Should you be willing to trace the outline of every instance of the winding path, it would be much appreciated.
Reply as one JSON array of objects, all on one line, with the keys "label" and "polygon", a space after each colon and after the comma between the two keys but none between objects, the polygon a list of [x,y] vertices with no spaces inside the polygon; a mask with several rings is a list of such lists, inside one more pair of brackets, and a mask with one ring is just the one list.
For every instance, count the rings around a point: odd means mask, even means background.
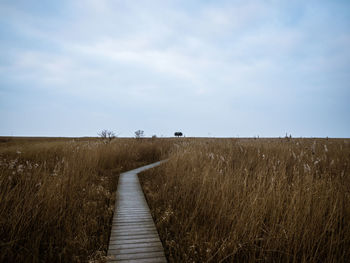
[{"label": "winding path", "polygon": [[150,262],[154,263],[159,262],[167,262],[164,254],[164,250],[154,223],[147,203],[142,190],[137,174],[143,171],[157,166],[164,162],[164,161],[154,163],[120,174],[118,183],[116,203],[108,251],[108,262]]}]

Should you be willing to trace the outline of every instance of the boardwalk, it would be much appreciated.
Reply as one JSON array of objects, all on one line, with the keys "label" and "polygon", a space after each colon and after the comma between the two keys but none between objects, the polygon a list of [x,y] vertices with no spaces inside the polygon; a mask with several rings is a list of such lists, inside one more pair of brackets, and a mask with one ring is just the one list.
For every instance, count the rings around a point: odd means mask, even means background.
[{"label": "boardwalk", "polygon": [[108,251],[108,262],[167,262],[165,257],[163,248],[160,240],[148,206],[141,188],[137,174],[147,169],[157,166],[163,162],[158,162],[153,164],[141,167],[137,169],[126,172],[120,175],[118,184],[116,204]]}]

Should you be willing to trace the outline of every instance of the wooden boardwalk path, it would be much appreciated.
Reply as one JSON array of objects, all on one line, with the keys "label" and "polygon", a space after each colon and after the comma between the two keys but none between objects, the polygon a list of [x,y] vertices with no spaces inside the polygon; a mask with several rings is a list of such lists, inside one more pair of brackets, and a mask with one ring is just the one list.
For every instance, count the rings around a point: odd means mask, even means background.
[{"label": "wooden boardwalk path", "polygon": [[137,174],[145,170],[158,166],[161,162],[150,164],[121,174],[119,178],[116,203],[108,251],[108,262],[150,262],[154,263],[159,262],[167,262],[164,254],[164,250],[154,223],[147,203],[142,190]]}]

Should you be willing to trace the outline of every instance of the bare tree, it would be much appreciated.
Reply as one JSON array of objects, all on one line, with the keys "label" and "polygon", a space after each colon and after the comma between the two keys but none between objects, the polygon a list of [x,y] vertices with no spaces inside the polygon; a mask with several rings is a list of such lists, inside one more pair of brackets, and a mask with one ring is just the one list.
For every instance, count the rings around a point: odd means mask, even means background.
[{"label": "bare tree", "polygon": [[103,130],[99,133],[97,134],[105,141],[103,142],[108,143],[113,140],[116,136],[114,132],[112,131],[110,131],[105,129]]},{"label": "bare tree", "polygon": [[136,131],[135,132],[135,137],[136,139],[140,139],[140,138],[144,137],[144,131],[142,130],[138,130]]}]

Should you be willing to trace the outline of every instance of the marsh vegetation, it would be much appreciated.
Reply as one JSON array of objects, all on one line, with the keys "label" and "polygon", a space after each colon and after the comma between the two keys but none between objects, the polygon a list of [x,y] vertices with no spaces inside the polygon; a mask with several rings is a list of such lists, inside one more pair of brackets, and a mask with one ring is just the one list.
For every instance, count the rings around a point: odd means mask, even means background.
[{"label": "marsh vegetation", "polygon": [[107,144],[102,139],[92,138],[79,139],[41,138],[2,138],[0,146],[0,224],[0,262],[71,262],[104,261],[106,253],[114,208],[115,194],[119,173],[131,169],[162,159],[170,145],[166,140],[159,141],[127,139],[120,139],[114,140]]},{"label": "marsh vegetation", "polygon": [[140,177],[168,258],[170,262],[345,262],[350,256],[350,177],[349,173],[350,157],[350,141],[339,139],[209,139],[183,140],[177,144],[170,155],[170,160],[163,166],[146,172]]},{"label": "marsh vegetation", "polygon": [[1,138],[0,147],[0,262],[104,262],[107,248],[114,206],[118,173],[169,157],[168,163],[140,175],[142,186],[149,204],[168,258],[169,262],[343,262],[350,257],[350,178],[349,174],[350,154],[350,140],[338,139],[207,139],[181,138],[167,139],[155,138],[131,139],[116,138],[107,143],[99,138],[66,139],[52,138]]}]

